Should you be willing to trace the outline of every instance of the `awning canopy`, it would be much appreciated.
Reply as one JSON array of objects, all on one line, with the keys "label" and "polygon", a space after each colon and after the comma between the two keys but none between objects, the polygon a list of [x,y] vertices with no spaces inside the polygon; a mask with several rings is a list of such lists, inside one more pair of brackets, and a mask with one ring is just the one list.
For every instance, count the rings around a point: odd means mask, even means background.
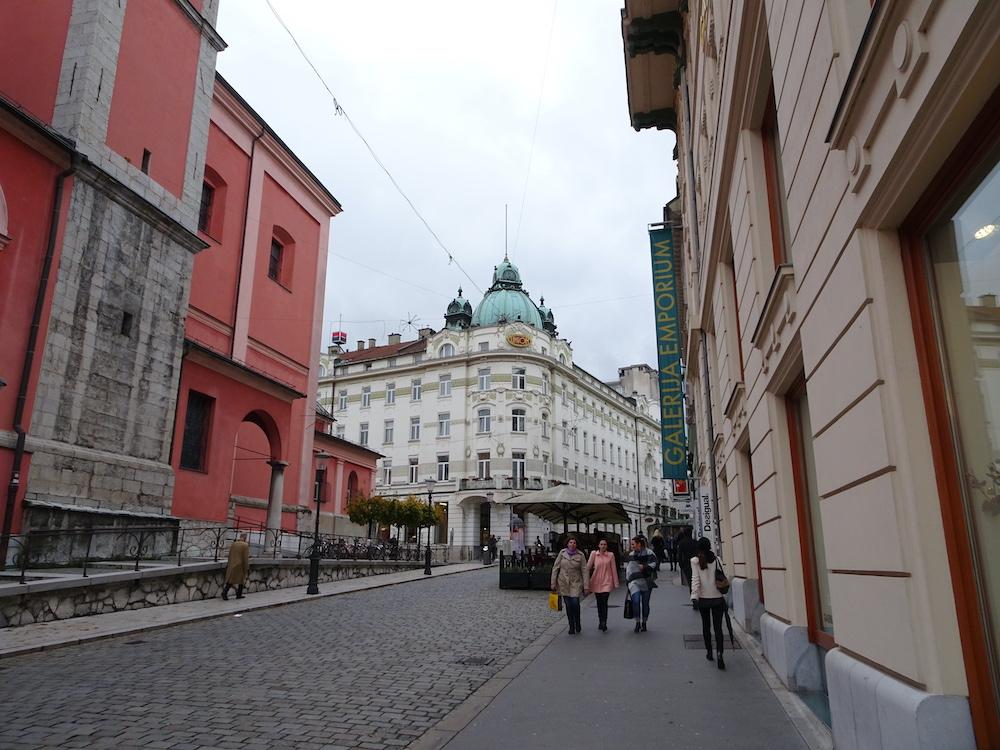
[{"label": "awning canopy", "polygon": [[539,491],[535,491],[496,502],[500,504],[510,505],[522,512],[528,512],[554,523],[562,522],[565,530],[569,522],[588,524],[599,523],[623,524],[630,523],[630,518],[621,503],[613,502],[582,489],[566,484],[561,484]]}]

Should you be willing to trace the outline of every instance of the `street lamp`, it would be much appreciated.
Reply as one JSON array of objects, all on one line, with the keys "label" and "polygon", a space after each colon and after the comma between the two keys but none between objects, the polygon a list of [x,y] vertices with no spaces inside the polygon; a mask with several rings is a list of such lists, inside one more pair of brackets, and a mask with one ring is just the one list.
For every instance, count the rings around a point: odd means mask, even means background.
[{"label": "street lamp", "polygon": [[[427,537],[425,551],[425,562],[424,575],[431,575],[431,550],[430,546],[431,526],[427,526]],[[428,478],[425,482],[428,492],[428,523],[431,521],[433,489],[437,481],[432,478]]]},{"label": "street lamp", "polygon": [[313,595],[319,594],[318,584],[319,568],[321,557],[319,529],[320,523],[320,507],[323,502],[326,469],[328,461],[333,455],[322,451],[313,454],[317,477],[316,488],[316,510],[314,532],[314,538],[310,558],[309,577],[306,594]]},{"label": "street lamp", "polygon": [[[493,563],[492,556],[493,552],[491,543],[492,537],[492,506],[494,493],[491,491],[486,493],[486,522],[488,529],[483,527],[483,519],[480,519],[480,525],[481,529],[480,536],[480,543],[483,565]],[[488,536],[484,533],[487,529],[490,533]]]}]

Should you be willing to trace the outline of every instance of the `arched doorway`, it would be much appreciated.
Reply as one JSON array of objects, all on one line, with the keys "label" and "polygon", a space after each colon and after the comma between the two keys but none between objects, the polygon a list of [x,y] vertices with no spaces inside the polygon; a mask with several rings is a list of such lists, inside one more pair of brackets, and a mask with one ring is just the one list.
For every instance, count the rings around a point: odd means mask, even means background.
[{"label": "arched doorway", "polygon": [[268,413],[256,409],[246,415],[238,428],[234,442],[230,497],[238,507],[235,515],[238,522],[274,530],[280,529],[283,494],[283,475],[287,462],[281,459],[281,438],[276,422]]},{"label": "arched doorway", "polygon": [[359,496],[359,479],[357,474],[355,471],[351,471],[348,478],[347,485],[347,499],[346,508],[349,509],[351,505]]}]

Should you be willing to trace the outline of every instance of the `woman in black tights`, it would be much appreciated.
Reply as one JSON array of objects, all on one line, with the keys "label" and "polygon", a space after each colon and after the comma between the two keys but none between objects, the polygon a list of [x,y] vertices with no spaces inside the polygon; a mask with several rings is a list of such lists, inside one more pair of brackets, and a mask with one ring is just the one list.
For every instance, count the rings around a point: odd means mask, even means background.
[{"label": "woman in black tights", "polygon": [[724,596],[716,587],[716,570],[721,569],[718,559],[711,549],[710,541],[704,537],[697,540],[697,556],[691,558],[692,578],[691,598],[694,607],[700,611],[702,620],[704,641],[707,652],[706,659],[713,661],[710,621],[715,633],[717,650],[717,665],[719,669],[725,669],[723,654],[724,637],[722,627],[722,622],[727,606]]}]

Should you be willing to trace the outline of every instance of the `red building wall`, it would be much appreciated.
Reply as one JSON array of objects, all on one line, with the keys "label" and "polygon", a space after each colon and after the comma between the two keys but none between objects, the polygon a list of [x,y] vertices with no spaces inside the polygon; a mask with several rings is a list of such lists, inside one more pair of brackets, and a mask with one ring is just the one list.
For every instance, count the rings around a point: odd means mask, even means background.
[{"label": "red building wall", "polygon": [[[34,307],[49,236],[56,179],[63,167],[0,127],[0,187],[8,218],[6,232],[11,241],[0,253],[0,376],[8,385],[0,390],[0,430],[13,432],[15,411]],[[28,377],[27,404],[21,422],[22,428],[29,429],[48,323],[55,276],[73,181],[69,178],[64,184],[62,206],[56,223],[55,247],[50,276],[35,346],[36,354]],[[12,466],[13,451],[0,447],[0,473],[5,485]],[[21,469],[22,478],[29,476],[31,454],[25,454]],[[20,525],[20,513],[15,513],[13,531],[18,532]],[[17,500],[18,507],[23,498],[24,482]]]},{"label": "red building wall", "polygon": [[0,4],[0,92],[41,121],[51,124],[72,8],[72,0],[3,0]]},{"label": "red building wall", "polygon": [[106,141],[107,145],[135,165],[141,165],[144,149],[151,152],[149,175],[175,196],[182,195],[201,37],[197,28],[182,16],[183,12],[174,2],[130,2],[126,7]]},{"label": "red building wall", "polygon": [[[315,310],[315,285],[320,227],[314,218],[267,174],[264,181],[261,209],[253,300],[249,332],[251,338],[277,351],[302,367],[309,368],[313,355],[311,348],[312,326]],[[308,376],[280,361],[250,349],[247,363],[257,367],[265,367],[279,378],[304,391],[308,384]],[[276,234],[285,246],[284,268],[280,284],[268,277],[267,271],[272,239]]]},{"label": "red building wall", "polygon": [[195,256],[189,306],[212,319],[205,322],[201,316],[189,316],[187,322],[188,336],[204,343],[219,351],[229,353],[231,349],[244,228],[243,215],[249,188],[250,159],[248,154],[232,140],[213,122],[209,130],[207,175],[215,188],[215,199],[207,232],[199,232],[199,236],[211,246]]}]

